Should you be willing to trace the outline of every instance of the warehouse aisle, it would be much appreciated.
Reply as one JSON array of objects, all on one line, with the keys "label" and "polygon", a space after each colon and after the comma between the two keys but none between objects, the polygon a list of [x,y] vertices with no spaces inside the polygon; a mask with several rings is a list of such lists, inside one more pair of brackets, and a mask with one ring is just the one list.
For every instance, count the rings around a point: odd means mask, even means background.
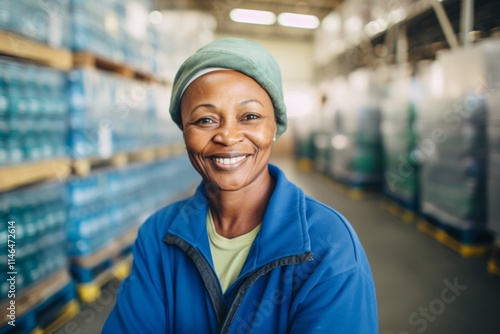
[{"label": "warehouse aisle", "polygon": [[[425,235],[417,231],[414,225],[406,224],[380,209],[380,198],[358,201],[352,201],[332,188],[332,181],[325,176],[315,173],[306,173],[298,170],[292,161],[287,159],[275,159],[274,163],[283,168],[290,179],[302,188],[305,192],[339,211],[350,221],[357,233],[364,247],[369,259],[376,284],[379,308],[380,334],[408,334],[412,333],[445,334],[477,333],[488,334],[500,333],[500,323],[497,318],[500,309],[500,280],[486,272],[486,259],[464,259]],[[446,289],[455,283],[459,285],[455,296]]]},{"label": "warehouse aisle", "polygon": [[[380,206],[380,199],[376,198],[359,201],[353,201],[333,189],[331,180],[324,176],[313,172],[309,173],[298,170],[292,159],[276,158],[272,162],[283,168],[289,179],[304,189],[306,193],[339,210],[352,223],[360,238],[370,261],[377,288],[381,334],[408,334],[413,333],[446,334],[477,333],[488,334],[500,333],[500,323],[497,318],[500,307],[500,280],[486,272],[486,259],[463,259],[451,251],[416,230],[415,226],[403,223],[382,210]],[[55,333],[99,333],[103,323],[113,305],[117,289],[116,284],[112,283],[105,288],[101,298],[94,303],[82,307],[82,312]]]}]

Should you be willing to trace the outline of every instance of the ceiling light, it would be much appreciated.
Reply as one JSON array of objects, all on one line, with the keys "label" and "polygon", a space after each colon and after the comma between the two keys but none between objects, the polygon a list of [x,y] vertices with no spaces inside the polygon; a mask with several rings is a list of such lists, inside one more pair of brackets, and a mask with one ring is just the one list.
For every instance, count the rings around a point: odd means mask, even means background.
[{"label": "ceiling light", "polygon": [[342,150],[346,148],[348,146],[349,142],[348,138],[346,136],[342,135],[336,135],[332,138],[331,142],[332,146],[336,149],[338,150]]},{"label": "ceiling light", "polygon": [[400,22],[404,20],[406,17],[406,12],[403,8],[399,8],[394,10],[389,14],[389,18],[391,22],[395,24]]},{"label": "ceiling light", "polygon": [[328,32],[336,33],[340,32],[341,28],[341,19],[340,15],[334,12],[332,12],[326,16],[323,20],[321,24],[323,29]]},{"label": "ceiling light", "polygon": [[283,26],[301,28],[310,29],[314,29],[318,27],[320,22],[318,18],[314,15],[310,15],[290,13],[282,13],[278,15],[278,23]]},{"label": "ceiling light", "polygon": [[377,21],[372,21],[365,25],[365,32],[371,37],[383,31],[383,30],[379,25]]},{"label": "ceiling light", "polygon": [[264,25],[273,25],[276,21],[276,16],[274,13],[267,11],[254,10],[242,9],[233,9],[230,13],[230,17],[233,21],[241,23],[257,24]]},{"label": "ceiling light", "polygon": [[157,24],[161,23],[163,19],[163,15],[161,12],[157,11],[152,11],[149,15],[149,19],[152,24]]}]

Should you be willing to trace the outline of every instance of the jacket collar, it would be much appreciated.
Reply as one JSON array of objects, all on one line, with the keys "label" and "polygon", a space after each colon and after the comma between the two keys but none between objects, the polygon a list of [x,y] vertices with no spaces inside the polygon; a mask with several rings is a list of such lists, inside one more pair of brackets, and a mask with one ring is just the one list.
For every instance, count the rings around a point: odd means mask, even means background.
[{"label": "jacket collar", "polygon": [[[244,275],[275,260],[289,256],[301,254],[311,251],[311,245],[306,221],[304,192],[287,180],[282,171],[276,166],[269,164],[268,168],[271,175],[276,181],[276,185],[265,212],[261,228],[253,244],[240,275]],[[213,264],[206,228],[206,216],[209,204],[203,181],[198,187],[194,195],[186,200],[175,217],[167,233],[181,238],[205,256],[209,263]]]}]

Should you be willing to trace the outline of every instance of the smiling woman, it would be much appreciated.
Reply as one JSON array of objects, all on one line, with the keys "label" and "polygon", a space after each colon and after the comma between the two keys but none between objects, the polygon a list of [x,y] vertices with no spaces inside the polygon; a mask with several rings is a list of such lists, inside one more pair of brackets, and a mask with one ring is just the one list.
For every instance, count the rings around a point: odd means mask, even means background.
[{"label": "smiling woman", "polygon": [[[219,193],[218,198],[213,200],[213,211],[216,230],[222,236],[232,238],[250,231],[259,224],[267,202],[272,191],[272,180],[267,170],[273,139],[276,135],[277,128],[273,105],[267,92],[251,78],[237,71],[215,69],[196,79],[185,91],[181,104],[182,125],[187,151],[192,164],[206,182],[215,186]],[[245,194],[246,200],[232,212],[221,207],[237,193]],[[264,197],[246,196],[252,194],[266,194]],[[251,214],[241,215],[242,209]]]},{"label": "smiling woman", "polygon": [[182,130],[189,158],[203,180],[195,194],[187,199],[167,206],[150,217],[141,229],[134,247],[134,263],[130,277],[120,290],[116,305],[102,331],[109,333],[378,333],[378,323],[374,284],[367,259],[356,235],[347,221],[338,212],[308,197],[287,179],[278,168],[268,163],[273,143],[286,129],[286,109],[283,98],[279,68],[272,56],[259,45],[240,39],[221,39],[199,50],[182,65],[175,78],[170,111],[173,119]]}]

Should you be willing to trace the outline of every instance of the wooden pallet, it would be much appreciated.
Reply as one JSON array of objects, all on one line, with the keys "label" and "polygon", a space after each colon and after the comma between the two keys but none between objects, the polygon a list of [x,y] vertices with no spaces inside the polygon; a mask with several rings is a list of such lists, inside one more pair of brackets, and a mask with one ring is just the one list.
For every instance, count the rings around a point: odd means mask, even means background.
[{"label": "wooden pallet", "polygon": [[314,162],[310,159],[306,158],[302,158],[297,161],[297,165],[300,170],[305,171],[312,171],[314,167]]},{"label": "wooden pallet", "polygon": [[498,276],[500,276],[500,236],[497,236],[492,246],[490,258],[487,265],[487,271],[492,274]]},{"label": "wooden pallet", "polygon": [[184,151],[183,146],[181,150],[178,143],[174,145],[164,146],[145,148],[137,151],[117,153],[107,158],[97,157],[82,158],[73,160],[71,164],[71,168],[73,173],[79,176],[88,176],[95,168],[102,167],[111,167],[120,168],[134,162],[150,162],[178,154]]},{"label": "wooden pallet", "polygon": [[46,326],[38,327],[30,334],[50,334],[54,332],[61,327],[71,319],[78,315],[80,311],[80,306],[77,300],[71,300],[64,305],[60,310],[58,310],[52,322]]},{"label": "wooden pallet", "polygon": [[408,209],[397,203],[389,199],[383,199],[381,203],[381,207],[392,215],[396,217],[406,223],[410,224],[415,222],[417,218],[417,214],[412,210]]},{"label": "wooden pallet", "polygon": [[73,54],[73,66],[76,68],[93,68],[102,70],[114,73],[127,78],[134,79],[146,82],[154,83],[158,83],[162,82],[161,80],[151,74],[136,70],[126,65],[118,63],[100,56],[85,52],[77,52]]},{"label": "wooden pallet", "polygon": [[128,155],[125,153],[117,153],[107,158],[99,157],[93,157],[77,159],[72,161],[72,170],[73,174],[80,176],[86,176],[90,175],[95,168],[107,166],[112,167],[118,168],[126,166],[129,162]]},{"label": "wooden pallet", "polygon": [[156,158],[159,159],[164,159],[169,157],[170,156],[177,154],[174,146],[165,146],[161,147],[158,147],[156,150]]},{"label": "wooden pallet", "polygon": [[0,30],[0,54],[2,54],[46,65],[58,69],[67,71],[71,69],[73,64],[72,54],[69,50],[57,49],[36,41],[26,38],[14,33]]},{"label": "wooden pallet", "polygon": [[125,249],[131,246],[134,242],[137,236],[139,226],[132,228],[132,229],[105,246],[96,252],[88,256],[83,256],[70,258],[70,263],[77,266],[81,267],[92,268],[98,265],[107,259],[117,258],[122,252]]},{"label": "wooden pallet", "polygon": [[[16,294],[16,319],[27,313],[36,306],[56,293],[60,290],[62,286],[67,285],[70,281],[70,275],[66,269],[63,269],[54,273],[48,277],[40,281]],[[7,313],[7,308],[10,301],[6,299],[0,306],[0,327],[8,323]]]},{"label": "wooden pallet", "polygon": [[500,264],[495,261],[494,259],[490,259],[488,262],[487,269],[488,272],[492,274],[500,277]]},{"label": "wooden pallet", "polygon": [[0,191],[7,191],[22,186],[45,180],[57,179],[62,180],[67,178],[70,173],[70,159],[61,158],[61,159],[50,160],[28,163],[17,165],[0,167]]},{"label": "wooden pallet", "polygon": [[418,230],[424,233],[433,238],[440,243],[445,246],[454,251],[460,255],[465,258],[478,257],[482,257],[486,255],[490,249],[490,245],[481,243],[475,244],[465,244],[442,229],[424,219],[419,219],[417,226]]},{"label": "wooden pallet", "polygon": [[35,306],[26,313],[20,316],[16,315],[15,326],[7,325],[0,327],[0,333],[5,334],[27,333],[38,334],[48,334],[52,333],[78,314],[80,309],[80,306],[76,299],[75,283],[71,282],[60,288],[53,295],[49,296],[43,301]]},{"label": "wooden pallet", "polygon": [[182,154],[187,151],[186,150],[185,144],[182,142],[171,145],[169,148],[170,150],[170,155],[177,155]]},{"label": "wooden pallet", "polygon": [[85,283],[81,283],[77,284],[77,292],[79,297],[82,302],[86,303],[90,303],[96,301],[101,295],[102,287],[114,278],[120,281],[126,278],[130,273],[131,268],[132,264],[132,253],[119,260],[113,266],[106,269],[97,275],[93,281]]},{"label": "wooden pallet", "polygon": [[342,183],[334,179],[333,183],[333,187],[338,191],[343,194],[347,197],[352,200],[361,200],[378,196],[378,192],[370,188],[366,188],[358,186],[353,186]]}]

